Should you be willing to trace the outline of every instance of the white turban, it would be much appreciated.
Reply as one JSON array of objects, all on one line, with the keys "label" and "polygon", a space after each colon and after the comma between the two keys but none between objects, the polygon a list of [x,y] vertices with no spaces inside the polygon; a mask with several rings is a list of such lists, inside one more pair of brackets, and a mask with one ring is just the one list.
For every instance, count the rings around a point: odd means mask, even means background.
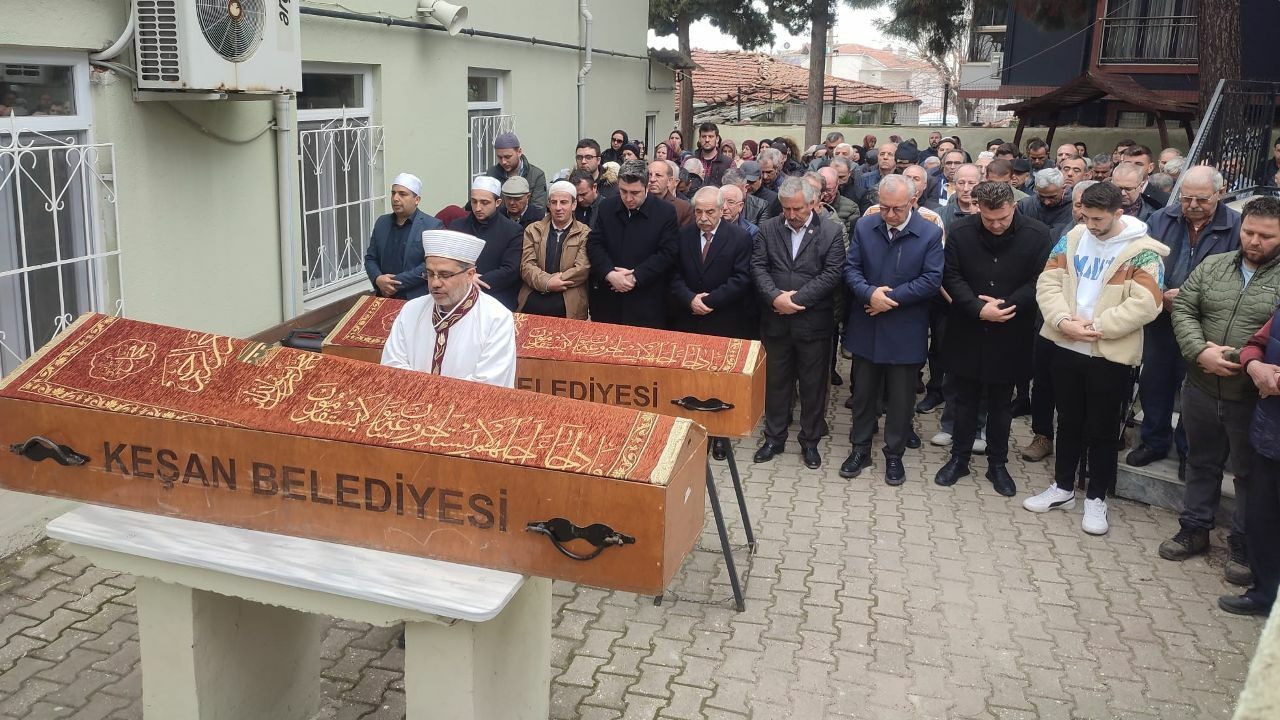
[{"label": "white turban", "polygon": [[576,200],[577,194],[575,186],[570,182],[566,180],[559,180],[551,184],[548,191],[548,196],[557,192],[566,193],[572,198]]},{"label": "white turban", "polygon": [[424,252],[427,257],[442,257],[473,265],[485,247],[485,241],[467,233],[448,230],[429,230],[423,232],[422,237]]},{"label": "white turban", "polygon": [[501,197],[501,183],[498,179],[485,175],[481,175],[474,179],[471,186],[471,190],[484,190],[490,192],[496,197]]},{"label": "white turban", "polygon": [[393,180],[392,185],[399,185],[411,191],[416,197],[421,195],[422,182],[417,176],[407,173],[399,173]]}]

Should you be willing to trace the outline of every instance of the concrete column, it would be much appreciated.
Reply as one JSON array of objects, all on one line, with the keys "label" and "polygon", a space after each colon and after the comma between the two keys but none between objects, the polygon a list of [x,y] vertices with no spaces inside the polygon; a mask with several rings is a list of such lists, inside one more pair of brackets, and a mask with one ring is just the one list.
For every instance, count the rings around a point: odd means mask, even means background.
[{"label": "concrete column", "polygon": [[481,623],[459,621],[448,626],[422,622],[406,623],[405,681],[407,706],[406,720],[449,718],[453,720],[546,720],[549,711],[552,605],[550,579],[529,577],[505,609],[494,619]]},{"label": "concrete column", "polygon": [[320,659],[322,624],[319,616],[139,577],[136,590],[141,645],[144,717],[150,720],[181,718],[192,720],[245,720],[249,718],[270,718],[274,720],[308,720],[318,712],[320,693]]}]

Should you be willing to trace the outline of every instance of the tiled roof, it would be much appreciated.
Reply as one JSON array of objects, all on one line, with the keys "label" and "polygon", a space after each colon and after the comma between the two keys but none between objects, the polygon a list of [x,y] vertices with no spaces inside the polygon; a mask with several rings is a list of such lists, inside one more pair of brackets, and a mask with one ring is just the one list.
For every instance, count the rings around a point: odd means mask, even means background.
[{"label": "tiled roof", "polygon": [[[735,101],[740,87],[743,100],[772,100],[776,102],[798,101],[803,102],[807,99],[808,85],[808,69],[786,63],[766,54],[728,51],[720,52],[695,50],[690,54],[701,70],[693,72],[694,102],[705,104],[720,104]],[[847,103],[901,103],[916,102],[917,98],[909,94],[859,82],[827,75],[824,80],[827,98],[833,87],[837,88],[837,101]]]}]

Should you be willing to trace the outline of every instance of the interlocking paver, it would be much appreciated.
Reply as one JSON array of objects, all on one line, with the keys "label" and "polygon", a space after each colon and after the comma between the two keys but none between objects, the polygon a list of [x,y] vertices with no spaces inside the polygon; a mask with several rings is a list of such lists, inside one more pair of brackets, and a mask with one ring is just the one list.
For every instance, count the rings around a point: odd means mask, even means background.
[{"label": "interlocking paver", "polygon": [[[1223,615],[1213,605],[1217,595],[1231,590],[1221,579],[1223,538],[1216,532],[1214,553],[1177,564],[1158,559],[1154,548],[1177,528],[1174,514],[1122,500],[1111,501],[1112,533],[1101,539],[1081,534],[1078,512],[1034,515],[992,492],[978,471],[949,490],[928,481],[946,459],[945,450],[928,446],[907,455],[908,483],[897,490],[882,484],[882,461],[853,482],[838,478],[833,469],[847,451],[848,413],[840,407],[845,395],[833,392],[832,437],[823,441],[824,469],[808,471],[793,451],[759,467],[748,462],[755,443],[739,440],[736,448],[759,548],[749,557],[728,476],[719,483],[749,607],[737,614],[711,521],[660,607],[647,597],[555,582],[553,588],[551,717],[596,720],[675,718],[954,718],[1070,720],[1081,718],[1229,718],[1262,624],[1258,620]],[[99,570],[47,540],[0,562],[0,720],[141,720],[141,676],[133,578]],[[322,720],[393,720],[404,715],[403,651],[394,646],[399,630],[337,620],[327,626],[322,643]],[[1025,464],[1015,457],[1010,466],[1022,493],[1037,491],[1051,480],[1046,464]],[[924,438],[936,430],[937,412],[916,422]],[[1025,420],[1014,422],[1014,444],[1030,440]]]}]

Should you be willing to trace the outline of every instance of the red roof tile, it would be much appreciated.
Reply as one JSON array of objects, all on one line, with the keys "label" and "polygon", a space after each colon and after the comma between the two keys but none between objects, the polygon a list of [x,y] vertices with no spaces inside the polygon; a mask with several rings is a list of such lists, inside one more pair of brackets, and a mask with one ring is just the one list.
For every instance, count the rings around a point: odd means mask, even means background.
[{"label": "red roof tile", "polygon": [[[692,73],[694,102],[706,104],[719,104],[734,101],[740,89],[743,101],[772,99],[777,102],[795,101],[805,102],[808,91],[808,69],[786,63],[766,54],[729,51],[717,52],[695,50],[690,54],[701,69]],[[868,84],[827,75],[824,80],[828,98],[832,87],[837,88],[837,101],[849,103],[899,103],[916,102],[917,98],[909,94]]]}]

